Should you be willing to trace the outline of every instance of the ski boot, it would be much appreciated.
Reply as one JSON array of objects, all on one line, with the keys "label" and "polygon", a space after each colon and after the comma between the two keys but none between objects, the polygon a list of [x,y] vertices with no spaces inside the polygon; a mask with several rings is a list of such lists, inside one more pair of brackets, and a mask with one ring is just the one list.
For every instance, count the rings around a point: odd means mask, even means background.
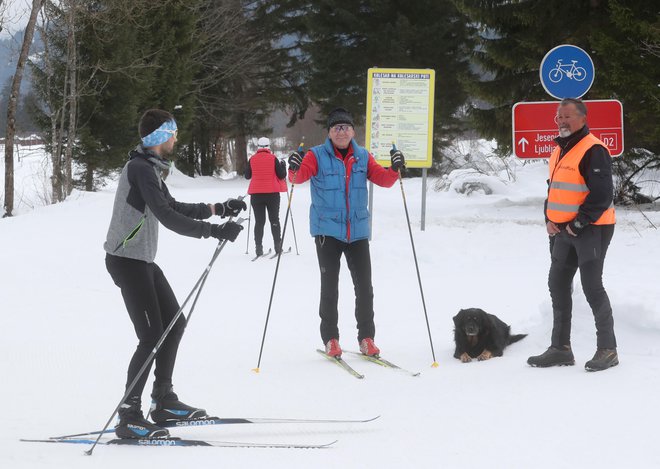
[{"label": "ski boot", "polygon": [[152,402],[150,412],[150,417],[157,424],[161,423],[201,419],[208,418],[208,415],[204,409],[196,408],[179,401],[177,394],[173,390],[172,384],[155,386],[151,396]]},{"label": "ski boot", "polygon": [[115,428],[115,433],[119,439],[128,439],[132,438],[137,439],[151,439],[168,438],[169,434],[168,430],[155,425],[144,418],[141,408],[141,401],[139,396],[132,396],[119,407],[118,414],[119,420]]},{"label": "ski boot", "polygon": [[372,338],[364,338],[359,344],[360,351],[363,355],[370,356],[379,356],[380,352],[379,348],[375,344]]},{"label": "ski boot", "polygon": [[342,350],[339,344],[338,340],[333,338],[328,341],[325,345],[325,353],[329,356],[335,358],[341,357],[342,353]]}]

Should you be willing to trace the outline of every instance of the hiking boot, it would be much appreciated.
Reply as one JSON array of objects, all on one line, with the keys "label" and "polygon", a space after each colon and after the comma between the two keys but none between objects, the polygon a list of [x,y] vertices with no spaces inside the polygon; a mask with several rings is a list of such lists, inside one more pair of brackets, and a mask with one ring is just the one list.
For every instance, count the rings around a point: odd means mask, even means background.
[{"label": "hiking boot", "polygon": [[541,355],[529,357],[527,362],[530,366],[537,367],[566,366],[571,366],[575,364],[574,356],[570,347],[566,346],[560,349],[551,346],[543,353]]},{"label": "hiking boot", "polygon": [[120,406],[118,412],[119,420],[115,428],[115,433],[117,437],[122,439],[161,438],[169,438],[169,431],[150,422],[144,418],[141,408],[141,403],[139,397],[132,397]]},{"label": "hiking boot", "polygon": [[333,338],[328,341],[325,345],[325,352],[328,356],[333,357],[339,357],[342,355],[342,351],[340,346],[338,340]]},{"label": "hiking boot", "polygon": [[380,352],[379,348],[375,345],[372,338],[364,338],[359,344],[360,351],[363,355],[372,356],[379,356]]},{"label": "hiking boot", "polygon": [[619,364],[618,355],[616,349],[601,349],[599,348],[592,359],[586,362],[585,367],[586,371],[601,371]]},{"label": "hiking boot", "polygon": [[152,400],[150,414],[151,419],[158,424],[160,423],[176,421],[200,419],[208,416],[204,409],[196,408],[179,401],[177,394],[173,390],[172,385],[154,387],[152,394]]}]

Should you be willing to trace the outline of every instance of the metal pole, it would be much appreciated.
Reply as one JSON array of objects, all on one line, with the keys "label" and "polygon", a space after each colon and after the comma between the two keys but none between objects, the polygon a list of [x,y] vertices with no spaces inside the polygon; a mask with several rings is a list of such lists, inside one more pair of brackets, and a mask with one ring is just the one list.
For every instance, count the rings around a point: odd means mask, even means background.
[{"label": "metal pole", "polygon": [[[264,344],[271,310],[279,267],[283,249],[280,250],[277,256],[277,261],[270,295],[266,318],[262,339],[257,366],[252,371],[259,373]],[[282,235],[282,246],[284,243],[285,235],[288,222],[292,199],[293,192],[295,185],[295,180],[298,172],[294,172],[290,193],[288,199],[287,211],[286,212]]]},{"label": "metal pole", "polygon": [[425,222],[426,208],[427,186],[427,168],[422,168],[422,195],[421,218],[421,231],[425,231]]},{"label": "metal pole", "polygon": [[426,306],[417,257],[411,228],[410,221],[403,184],[400,171],[399,172],[399,179],[408,228],[415,264],[422,302],[431,348],[433,360],[432,367],[438,367],[435,355]]},{"label": "metal pole", "polygon": [[249,208],[248,221],[246,245],[246,249],[245,254],[248,254],[249,245],[250,233],[251,212],[251,197],[250,199]]}]

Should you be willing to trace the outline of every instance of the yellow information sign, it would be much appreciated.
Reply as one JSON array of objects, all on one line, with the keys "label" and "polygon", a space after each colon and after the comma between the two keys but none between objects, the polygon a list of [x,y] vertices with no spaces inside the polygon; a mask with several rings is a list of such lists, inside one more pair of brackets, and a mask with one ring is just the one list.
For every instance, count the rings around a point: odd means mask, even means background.
[{"label": "yellow information sign", "polygon": [[432,157],[435,71],[431,69],[398,69],[372,68],[368,71],[366,122],[366,133],[365,140],[367,148],[381,165],[390,166],[390,151],[393,142],[405,156],[407,167],[418,168],[428,168],[432,166]]}]

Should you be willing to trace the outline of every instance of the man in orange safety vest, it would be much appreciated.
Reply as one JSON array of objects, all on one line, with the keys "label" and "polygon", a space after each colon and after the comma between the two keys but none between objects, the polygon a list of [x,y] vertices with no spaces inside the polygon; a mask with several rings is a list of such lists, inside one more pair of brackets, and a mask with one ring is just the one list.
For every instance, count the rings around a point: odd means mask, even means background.
[{"label": "man in orange safety vest", "polygon": [[559,132],[549,165],[548,196],[545,203],[546,229],[550,237],[551,263],[548,282],[553,310],[553,327],[550,347],[541,355],[529,357],[528,364],[537,367],[573,365],[575,361],[570,342],[572,310],[572,283],[578,268],[583,290],[595,318],[597,342],[597,350],[593,358],[585,363],[586,371],[600,371],[619,364],[616,345],[611,304],[602,282],[602,276],[605,256],[614,232],[615,220],[611,155],[604,143],[591,134],[587,125],[587,108],[580,99],[567,98],[561,101],[556,116]]}]

